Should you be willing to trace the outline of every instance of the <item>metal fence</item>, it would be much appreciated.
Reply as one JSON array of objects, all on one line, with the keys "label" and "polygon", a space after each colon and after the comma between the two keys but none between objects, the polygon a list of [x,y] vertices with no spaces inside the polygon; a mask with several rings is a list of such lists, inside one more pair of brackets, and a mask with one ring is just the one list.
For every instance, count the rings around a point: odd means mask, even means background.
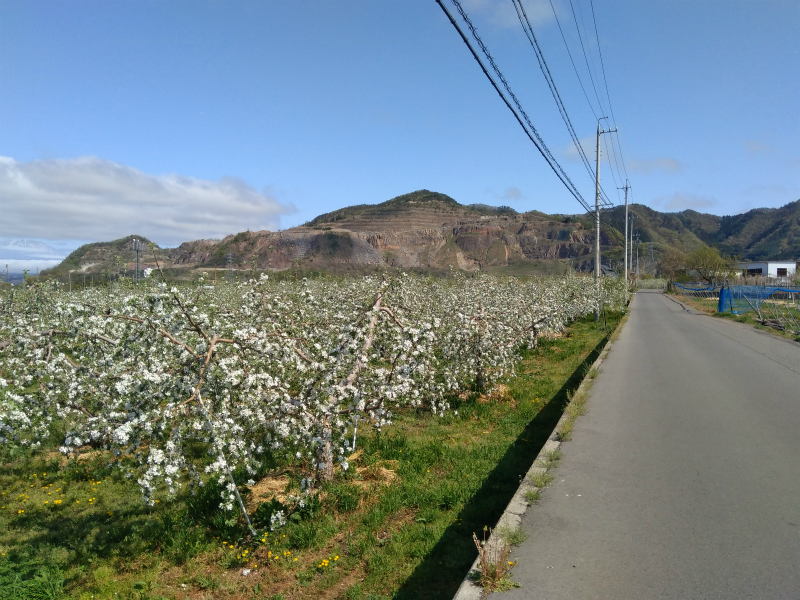
[{"label": "metal fence", "polygon": [[759,285],[700,285],[674,284],[674,289],[678,293],[687,297],[717,301],[717,312],[737,314],[754,313],[754,318],[763,325],[795,334],[800,335],[800,289],[796,288]]},{"label": "metal fence", "polygon": [[674,283],[673,286],[676,292],[688,297],[704,299],[711,299],[718,300],[720,293],[721,286],[712,286],[697,284],[680,284]]}]

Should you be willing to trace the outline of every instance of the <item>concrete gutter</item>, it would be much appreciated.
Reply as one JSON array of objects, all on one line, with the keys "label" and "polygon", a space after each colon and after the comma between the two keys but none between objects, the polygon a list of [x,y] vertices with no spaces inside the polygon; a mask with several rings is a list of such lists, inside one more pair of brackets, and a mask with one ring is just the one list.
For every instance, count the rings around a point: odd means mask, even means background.
[{"label": "concrete gutter", "polygon": [[[563,428],[565,422],[570,418],[566,408],[550,437],[540,451],[526,475],[492,531],[487,546],[494,547],[503,543],[499,538],[498,531],[502,528],[516,529],[520,526],[522,517],[531,506],[525,499],[527,491],[542,491],[531,483],[532,478],[547,471],[547,457],[560,447],[562,443],[559,439],[559,435]],[[478,600],[484,596],[485,590],[475,582],[471,576],[475,571],[479,571],[479,557],[476,558],[458,589],[453,600]],[[624,325],[624,320],[611,335],[611,337],[588,372],[598,372],[600,366],[610,350],[619,332]],[[586,394],[594,379],[584,378],[572,397]]]}]

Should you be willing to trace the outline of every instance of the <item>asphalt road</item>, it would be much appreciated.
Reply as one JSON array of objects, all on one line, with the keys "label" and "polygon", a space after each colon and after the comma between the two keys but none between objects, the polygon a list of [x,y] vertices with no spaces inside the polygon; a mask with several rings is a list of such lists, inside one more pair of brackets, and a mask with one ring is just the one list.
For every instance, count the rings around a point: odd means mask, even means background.
[{"label": "asphalt road", "polygon": [[512,578],[523,587],[497,596],[506,599],[726,599],[800,599],[800,344],[689,310],[658,292],[639,292],[632,303],[629,321],[613,346],[590,393],[588,413],[577,420],[572,440],[562,445],[563,457],[553,474],[554,482],[523,518],[522,529],[530,537],[511,554],[517,562]]}]

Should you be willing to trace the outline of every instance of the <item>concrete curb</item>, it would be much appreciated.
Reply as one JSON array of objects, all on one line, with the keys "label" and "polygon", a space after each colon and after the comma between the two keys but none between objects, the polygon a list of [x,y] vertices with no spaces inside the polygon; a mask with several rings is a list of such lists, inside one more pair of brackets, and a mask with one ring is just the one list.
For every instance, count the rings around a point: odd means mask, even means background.
[{"label": "concrete curb", "polygon": [[[537,456],[522,482],[501,516],[492,532],[487,545],[494,547],[501,543],[497,531],[502,528],[515,529],[520,526],[522,516],[531,506],[525,499],[526,492],[541,490],[530,482],[532,476],[547,472],[547,456],[560,447],[562,443],[559,439],[559,434],[562,430],[565,422],[570,418],[565,408],[564,412],[549,438]],[[472,572],[479,571],[479,557],[476,558],[452,600],[478,600],[484,596],[484,589],[477,584],[471,577]],[[614,339],[610,339],[592,365],[589,371],[598,369],[613,345]],[[586,393],[593,380],[585,377],[574,393],[573,397]]]}]

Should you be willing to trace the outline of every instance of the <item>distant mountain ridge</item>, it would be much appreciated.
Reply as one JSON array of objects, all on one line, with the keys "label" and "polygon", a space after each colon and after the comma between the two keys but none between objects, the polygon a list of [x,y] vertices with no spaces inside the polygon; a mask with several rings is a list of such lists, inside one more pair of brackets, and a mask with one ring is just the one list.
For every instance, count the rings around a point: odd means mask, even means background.
[{"label": "distant mountain ridge", "polygon": [[25,239],[15,239],[13,240],[4,240],[0,241],[0,260],[5,259],[14,259],[18,260],[31,259],[59,259],[63,257],[63,253],[44,243]]},{"label": "distant mountain ridge", "polygon": [[[186,242],[173,249],[158,249],[159,260],[174,276],[191,276],[196,271],[226,268],[228,254],[235,269],[276,270],[294,268],[343,273],[395,267],[433,271],[455,268],[468,271],[482,270],[523,274],[561,273],[571,267],[586,271],[593,269],[593,215],[550,215],[536,211],[520,213],[509,207],[495,207],[479,204],[464,205],[447,195],[421,189],[378,204],[355,205],[322,214],[303,225],[278,232],[241,232],[223,239]],[[689,253],[704,242],[743,259],[762,260],[767,259],[800,260],[800,200],[777,209],[756,209],[740,215],[721,217],[690,211],[665,214],[642,205],[631,205],[630,211],[635,217],[634,231],[654,259],[671,246]],[[93,273],[131,269],[133,257],[129,236],[116,241],[83,245],[47,274],[62,277],[70,270]],[[601,239],[603,265],[620,266],[623,256],[624,206],[604,211]],[[142,261],[153,264],[152,253],[146,250]]]}]

